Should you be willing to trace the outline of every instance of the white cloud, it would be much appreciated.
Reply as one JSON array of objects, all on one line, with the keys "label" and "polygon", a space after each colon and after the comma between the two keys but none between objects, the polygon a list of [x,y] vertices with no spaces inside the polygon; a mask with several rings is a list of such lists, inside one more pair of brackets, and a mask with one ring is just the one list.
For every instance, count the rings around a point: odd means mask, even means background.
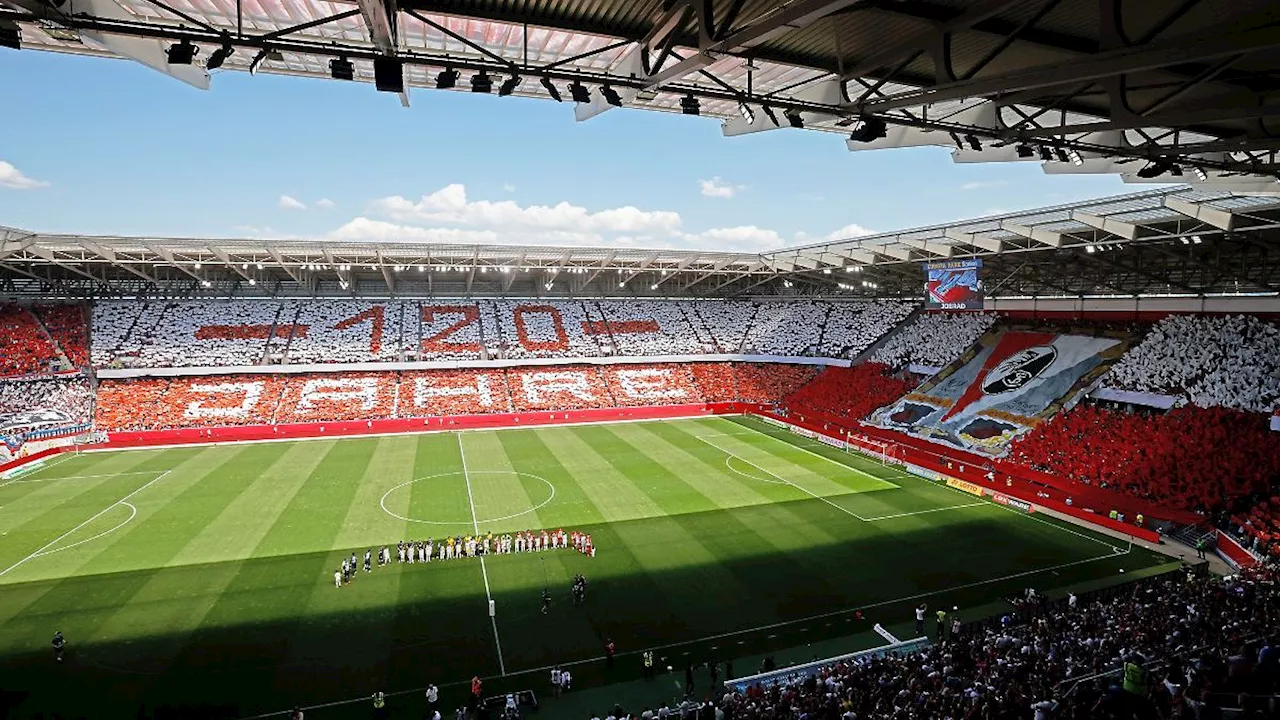
[{"label": "white cloud", "polygon": [[331,199],[325,198],[321,198],[314,203],[314,207],[321,209],[327,210],[335,208],[335,203]]},{"label": "white cloud", "polygon": [[420,222],[496,228],[508,231],[589,233],[668,234],[679,229],[680,215],[669,211],[645,211],[629,206],[591,213],[585,208],[564,202],[551,206],[521,206],[512,201],[469,200],[464,185],[451,184],[414,202],[400,196],[378,199],[371,204],[373,211],[401,222]]},{"label": "white cloud", "polygon": [[734,197],[737,193],[745,188],[745,186],[727,184],[718,176],[709,179],[699,180],[700,190],[702,195],[708,197],[728,199]]},{"label": "white cloud", "polygon": [[512,201],[472,200],[463,185],[453,184],[414,200],[399,196],[380,198],[370,203],[367,215],[357,217],[326,234],[331,240],[358,241],[554,245],[719,250],[741,252],[765,252],[801,243],[871,234],[868,229],[851,224],[826,235],[799,234],[789,237],[770,229],[751,225],[712,228],[694,232],[684,230],[681,216],[677,212],[645,210],[630,206],[592,211],[570,203],[524,206]]},{"label": "white cloud", "polygon": [[516,186],[511,183],[503,183],[502,189],[506,192],[510,193],[516,191]]},{"label": "white cloud", "polygon": [[964,191],[969,191],[1002,187],[1008,185],[1008,181],[973,181],[961,185],[960,189]]},{"label": "white cloud", "polygon": [[278,206],[283,209],[290,210],[306,210],[307,208],[306,204],[288,195],[281,195],[278,200]]},{"label": "white cloud", "polygon": [[25,175],[13,165],[4,161],[0,161],[0,187],[22,190],[47,187],[50,183],[33,179]]}]

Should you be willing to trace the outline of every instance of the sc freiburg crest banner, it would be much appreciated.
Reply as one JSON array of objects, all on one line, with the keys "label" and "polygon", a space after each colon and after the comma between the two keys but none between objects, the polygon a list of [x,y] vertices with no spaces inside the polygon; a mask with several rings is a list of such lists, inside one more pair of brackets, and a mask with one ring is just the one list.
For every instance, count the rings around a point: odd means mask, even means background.
[{"label": "sc freiburg crest banner", "polygon": [[1019,331],[996,332],[986,335],[964,355],[896,403],[873,412],[869,422],[879,427],[893,429],[988,456],[1004,455],[1010,441],[1075,401],[1128,347],[1125,339]]}]

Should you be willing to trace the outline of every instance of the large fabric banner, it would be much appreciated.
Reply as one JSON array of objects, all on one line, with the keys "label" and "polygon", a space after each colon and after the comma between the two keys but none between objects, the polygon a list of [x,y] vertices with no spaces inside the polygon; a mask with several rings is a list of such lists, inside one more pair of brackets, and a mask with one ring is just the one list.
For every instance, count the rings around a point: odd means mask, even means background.
[{"label": "large fabric banner", "polygon": [[957,360],[891,406],[879,409],[868,419],[873,424],[993,457],[1005,454],[1011,439],[1029,430],[1075,400],[1096,381],[1127,348],[1126,339],[1020,331],[990,332]]}]

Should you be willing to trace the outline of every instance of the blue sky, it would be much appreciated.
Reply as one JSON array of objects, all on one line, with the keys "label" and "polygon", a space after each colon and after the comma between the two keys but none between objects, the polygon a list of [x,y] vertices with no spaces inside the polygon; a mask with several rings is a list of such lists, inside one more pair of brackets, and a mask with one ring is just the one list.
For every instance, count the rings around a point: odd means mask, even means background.
[{"label": "blue sky", "polygon": [[5,97],[5,138],[0,143],[0,224],[42,231],[152,235],[366,238],[694,247],[756,251],[865,230],[887,231],[1136,190],[1112,176],[1046,176],[1035,163],[953,164],[945,148],[849,153],[838,135],[786,129],[734,138],[722,138],[718,120],[618,109],[583,123],[574,123],[571,104],[415,89],[408,111],[392,95],[377,93],[369,85],[239,73],[215,73],[212,91],[201,92],[132,62],[0,48],[0,97]]}]

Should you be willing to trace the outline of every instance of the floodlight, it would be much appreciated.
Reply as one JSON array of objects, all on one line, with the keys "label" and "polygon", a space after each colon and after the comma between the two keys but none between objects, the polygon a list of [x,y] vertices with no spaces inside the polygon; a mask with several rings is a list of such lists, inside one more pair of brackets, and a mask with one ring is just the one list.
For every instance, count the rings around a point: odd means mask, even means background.
[{"label": "floodlight", "polygon": [[1179,164],[1171,164],[1169,171],[1172,176],[1180,177],[1184,174]]},{"label": "floodlight", "polygon": [[762,109],[766,115],[775,126],[780,126],[780,123],[774,111],[770,106],[766,105],[762,105]]},{"label": "floodlight", "polygon": [[976,136],[972,134],[966,134],[964,137],[965,142],[975,151],[982,151],[982,144]]},{"label": "floodlight", "polygon": [[804,129],[804,121],[802,115],[797,111],[789,110],[784,112],[784,115],[788,121],[791,127],[799,129]]},{"label": "floodlight", "polygon": [[571,97],[575,103],[590,103],[590,91],[578,81],[575,81],[568,86]]},{"label": "floodlight", "polygon": [[220,68],[231,55],[234,54],[234,49],[229,43],[225,43],[212,53],[206,63],[206,70],[212,70]]},{"label": "floodlight", "polygon": [[1083,159],[1077,150],[1073,149],[1068,149],[1066,153],[1071,162],[1076,166],[1082,166],[1084,162]]},{"label": "floodlight", "polygon": [[748,125],[753,125],[755,121],[755,115],[751,108],[746,103],[739,103],[739,111],[741,116]]},{"label": "floodlight", "polygon": [[606,84],[600,87],[600,92],[608,104],[617,107],[622,107],[622,100],[616,91],[609,85]]},{"label": "floodlight", "polygon": [[1202,239],[1200,235],[1194,235],[1191,237],[1193,244],[1200,244],[1202,243]]},{"label": "floodlight", "polygon": [[1085,249],[1087,253],[1092,254],[1096,252],[1096,247],[1093,245],[1087,245]]},{"label": "floodlight", "polygon": [[9,21],[0,21],[0,47],[5,47],[17,50],[21,48],[21,31],[18,25]]},{"label": "floodlight", "polygon": [[557,102],[562,102],[562,98],[561,94],[549,77],[543,77],[539,80],[541,84],[551,98]]},{"label": "floodlight", "polygon": [[336,80],[350,81],[354,80],[354,65],[344,56],[330,60],[330,65],[331,77]]},{"label": "floodlight", "polygon": [[1035,154],[1034,148],[1027,144],[1023,143],[1016,146],[1016,151],[1019,158],[1032,158]]},{"label": "floodlight", "polygon": [[1139,178],[1150,179],[1158,177],[1172,170],[1173,166],[1168,162],[1161,160],[1157,160],[1138,170],[1136,174]]},{"label": "floodlight", "polygon": [[700,115],[700,100],[690,93],[681,98],[680,105],[682,114],[695,116]]},{"label": "floodlight", "polygon": [[510,78],[503,82],[499,89],[499,96],[508,96],[512,94],[516,88],[522,84],[522,78],[517,75],[512,75]]},{"label": "floodlight", "polygon": [[1054,152],[1056,157],[1058,161],[1065,163],[1070,162],[1070,159],[1065,150],[1061,148],[1055,148]]},{"label": "floodlight", "polygon": [[283,60],[283,55],[278,51],[268,48],[264,48],[256,54],[249,67],[249,71],[251,75],[255,74],[260,65],[267,60],[277,61],[278,62]]},{"label": "floodlight", "polygon": [[1192,168],[1193,172],[1198,180],[1202,182],[1207,181],[1208,177],[1206,172],[1202,168],[1198,166],[1193,166]]},{"label": "floodlight", "polygon": [[184,39],[177,43],[170,46],[167,52],[168,64],[175,65],[191,65],[198,50],[190,41]]},{"label": "floodlight", "polygon": [[400,93],[404,91],[403,63],[394,57],[376,56],[374,62],[375,87],[378,91]]},{"label": "floodlight", "polygon": [[883,138],[887,135],[887,126],[883,121],[876,117],[868,116],[859,119],[850,134],[850,140],[865,143],[872,142],[878,139]]},{"label": "floodlight", "polygon": [[454,88],[459,77],[459,73],[455,70],[447,67],[436,76],[436,89],[450,89]]},{"label": "floodlight", "polygon": [[483,70],[470,78],[471,92],[487,94],[492,92],[492,78]]}]

